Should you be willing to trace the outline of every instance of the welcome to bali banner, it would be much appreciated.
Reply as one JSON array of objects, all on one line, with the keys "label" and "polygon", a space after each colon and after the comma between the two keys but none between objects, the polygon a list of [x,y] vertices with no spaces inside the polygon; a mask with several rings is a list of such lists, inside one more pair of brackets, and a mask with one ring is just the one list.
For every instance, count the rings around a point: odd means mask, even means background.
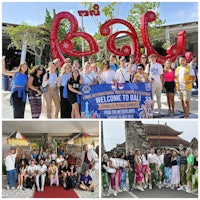
[{"label": "welcome to bali banner", "polygon": [[85,85],[82,87],[81,106],[81,117],[84,118],[113,118],[111,119],[120,118],[153,118],[151,90],[151,83],[129,83],[119,84],[105,84],[89,85],[91,86]]}]

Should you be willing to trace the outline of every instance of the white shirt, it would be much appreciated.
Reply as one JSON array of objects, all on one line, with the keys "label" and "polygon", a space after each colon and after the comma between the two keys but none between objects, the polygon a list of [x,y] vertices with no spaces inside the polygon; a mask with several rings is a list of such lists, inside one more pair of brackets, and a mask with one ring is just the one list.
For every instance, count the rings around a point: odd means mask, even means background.
[{"label": "white shirt", "polygon": [[96,74],[93,72],[89,72],[91,73],[86,74],[88,73],[81,73],[81,76],[83,80],[83,84],[92,84],[95,78],[96,79],[97,78]]},{"label": "white shirt", "polygon": [[15,164],[16,154],[11,154],[5,157],[7,158],[3,159],[5,160],[6,171],[10,171],[14,169],[15,169]]},{"label": "white shirt", "polygon": [[102,72],[101,71],[100,78],[102,82],[102,83],[111,84],[113,80],[114,78],[115,80],[115,71],[113,70],[106,70]]},{"label": "white shirt", "polygon": [[116,72],[115,76],[116,80],[120,83],[126,83],[124,82],[129,81],[130,77],[130,73],[128,69],[128,67],[124,68],[122,68],[120,67]]},{"label": "white shirt", "polygon": [[[91,148],[92,149],[88,149],[88,151],[87,156],[89,161],[93,161],[91,160],[94,159],[98,157],[98,156],[95,151]],[[83,164],[85,155],[85,151],[83,151],[81,157],[81,161],[82,159],[81,164],[82,165]]]},{"label": "white shirt", "polygon": [[35,171],[36,173],[37,167],[36,165],[32,166],[28,166],[27,169],[27,173],[32,175]]},{"label": "white shirt", "polygon": [[[178,78],[180,89],[183,90],[185,89],[184,76],[185,67],[183,67],[181,66],[177,74],[177,70],[175,76],[179,77]],[[195,76],[195,73],[192,67],[190,67],[190,76]]]},{"label": "white shirt", "polygon": [[116,167],[120,167],[120,163],[118,159],[119,158],[110,158],[111,162],[112,162],[112,166]]},{"label": "white shirt", "polygon": [[64,158],[59,158],[59,156],[56,160],[56,163],[60,163],[64,161]]},{"label": "white shirt", "polygon": [[149,79],[150,81],[152,77],[154,80],[154,81],[162,83],[161,82],[160,75],[164,74],[163,73],[163,68],[161,64],[157,63],[153,64],[151,62],[150,67],[150,71],[149,68],[149,64],[147,65],[145,69],[145,73],[149,74]]},{"label": "white shirt", "polygon": [[146,158],[143,154],[142,157],[142,165],[148,165],[148,159],[146,159]]},{"label": "white shirt", "polygon": [[159,155],[161,156],[157,156],[157,162],[158,166],[161,166],[159,165],[164,164],[164,155]]},{"label": "white shirt", "polygon": [[38,170],[37,174],[42,174],[47,171],[47,167],[44,163],[41,167],[40,163],[38,166],[37,164],[37,170]]},{"label": "white shirt", "polygon": [[156,159],[157,155],[155,154],[148,154],[149,163],[157,163],[157,157]]},{"label": "white shirt", "polygon": [[51,154],[51,160],[56,160],[57,158],[57,154]]}]

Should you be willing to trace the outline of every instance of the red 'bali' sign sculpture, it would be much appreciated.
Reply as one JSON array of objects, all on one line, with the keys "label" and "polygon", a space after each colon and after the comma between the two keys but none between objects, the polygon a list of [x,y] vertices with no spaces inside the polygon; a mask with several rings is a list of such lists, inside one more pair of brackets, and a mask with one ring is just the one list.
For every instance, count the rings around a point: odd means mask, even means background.
[{"label": "red 'bali' sign sculpture", "polygon": [[[63,53],[70,56],[77,57],[89,56],[95,54],[99,51],[98,45],[95,39],[89,34],[85,32],[78,31],[78,23],[76,18],[71,13],[67,12],[60,12],[53,18],[50,34],[50,45],[52,57],[54,59],[58,57],[63,65],[65,57],[64,59]],[[102,36],[109,36],[109,37],[106,43],[107,49],[112,53],[119,56],[126,56],[134,53],[136,62],[140,62],[140,55],[141,57],[139,39],[136,32],[134,28],[128,21],[121,19],[111,19],[102,24],[100,28],[100,32]],[[166,56],[162,56],[156,52],[151,43],[148,32],[148,23],[153,21],[156,19],[156,15],[153,11],[148,11],[142,15],[141,20],[141,30],[142,40],[145,47],[148,55],[152,54],[152,53],[157,55],[157,61],[163,65],[167,58],[174,62],[178,55],[185,55],[188,62],[190,62],[192,58],[193,54],[192,52],[186,52],[186,31],[179,31],[177,39],[177,44],[170,46],[166,49]],[[120,50],[116,48],[115,44],[115,40],[119,34],[123,34],[122,33],[130,36],[132,43],[132,47],[125,45]],[[70,24],[70,29],[63,40],[59,42],[58,37],[58,32],[60,21],[64,19],[68,20]],[[72,40],[77,37],[81,37],[88,43],[89,47],[89,51],[78,51],[74,49],[74,44]],[[110,25],[111,26],[115,24],[120,24],[124,25],[128,27],[129,31],[119,31],[112,34],[111,33]]]}]

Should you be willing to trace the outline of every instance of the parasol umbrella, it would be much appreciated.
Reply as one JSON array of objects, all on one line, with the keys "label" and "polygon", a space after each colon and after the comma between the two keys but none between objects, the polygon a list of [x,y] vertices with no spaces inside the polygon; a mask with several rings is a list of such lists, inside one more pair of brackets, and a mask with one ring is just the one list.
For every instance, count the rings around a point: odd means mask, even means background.
[{"label": "parasol umbrella", "polygon": [[7,143],[8,145],[17,146],[28,146],[29,144],[29,143],[23,134],[22,134],[17,130],[16,132],[9,137],[7,139]]}]

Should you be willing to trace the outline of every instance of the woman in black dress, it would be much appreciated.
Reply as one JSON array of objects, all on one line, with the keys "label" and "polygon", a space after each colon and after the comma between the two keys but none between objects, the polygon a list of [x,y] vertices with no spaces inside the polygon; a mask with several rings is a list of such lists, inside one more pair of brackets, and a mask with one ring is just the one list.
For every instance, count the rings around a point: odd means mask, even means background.
[{"label": "woman in black dress", "polygon": [[82,95],[82,92],[79,91],[80,86],[82,83],[82,79],[81,81],[80,75],[78,70],[73,70],[72,75],[69,81],[68,82],[68,97],[69,101],[72,105],[72,118],[81,118],[79,110],[79,106],[78,102],[77,95]]}]

